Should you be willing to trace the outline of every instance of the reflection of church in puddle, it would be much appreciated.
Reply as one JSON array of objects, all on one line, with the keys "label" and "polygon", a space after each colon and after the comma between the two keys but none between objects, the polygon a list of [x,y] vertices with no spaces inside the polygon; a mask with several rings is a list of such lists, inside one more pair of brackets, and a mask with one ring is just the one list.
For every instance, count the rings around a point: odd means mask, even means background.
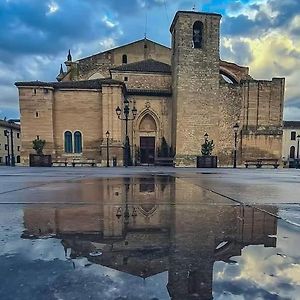
[{"label": "reflection of church in puddle", "polygon": [[[277,223],[276,218],[250,207],[235,205],[229,205],[222,198],[218,198],[210,192],[201,189],[178,179],[162,176],[156,176],[149,178],[136,178],[99,180],[92,183],[82,184],[81,197],[90,201],[86,205],[48,206],[29,207],[24,209],[24,238],[37,238],[51,233],[61,240],[66,253],[70,253],[70,258],[85,257],[91,262],[144,278],[163,272],[168,271],[168,289],[171,299],[212,299],[213,264],[217,261],[230,262],[231,257],[240,255],[244,246],[261,244],[267,247],[275,247],[276,239],[268,236],[276,234]],[[99,251],[102,255],[91,255]]]}]

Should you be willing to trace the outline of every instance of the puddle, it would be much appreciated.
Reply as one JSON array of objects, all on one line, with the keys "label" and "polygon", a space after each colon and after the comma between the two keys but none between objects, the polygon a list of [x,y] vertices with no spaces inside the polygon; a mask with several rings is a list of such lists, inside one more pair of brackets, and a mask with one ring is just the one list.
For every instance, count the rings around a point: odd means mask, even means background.
[{"label": "puddle", "polygon": [[269,205],[267,209],[270,214],[264,212],[263,206],[257,209],[235,203],[178,178],[155,175],[157,176],[88,180],[55,184],[26,191],[14,193],[14,201],[24,204],[12,205],[1,205],[0,220],[0,299],[105,299],[141,299],[145,300],[164,299],[296,299],[300,293],[300,274],[299,229],[275,217],[279,208]]}]

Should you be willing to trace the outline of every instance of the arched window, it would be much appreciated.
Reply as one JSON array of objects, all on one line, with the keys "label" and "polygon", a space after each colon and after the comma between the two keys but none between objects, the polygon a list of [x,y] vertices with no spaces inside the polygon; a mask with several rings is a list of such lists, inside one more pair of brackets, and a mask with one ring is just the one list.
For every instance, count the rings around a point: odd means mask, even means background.
[{"label": "arched window", "polygon": [[72,133],[70,131],[66,131],[64,134],[64,138],[65,150],[66,153],[71,153],[73,152],[73,148]]},{"label": "arched window", "polygon": [[127,64],[127,56],[125,53],[122,57],[122,62],[123,64]]},{"label": "arched window", "polygon": [[296,140],[296,131],[292,131],[291,134],[291,140]]},{"label": "arched window", "polygon": [[81,132],[77,131],[74,134],[74,152],[77,153],[82,153],[82,136]]},{"label": "arched window", "polygon": [[196,21],[193,26],[193,47],[196,48],[202,48],[203,40],[203,23],[199,21]]},{"label": "arched window", "polygon": [[292,146],[290,148],[290,158],[295,158],[295,148],[296,147]]}]

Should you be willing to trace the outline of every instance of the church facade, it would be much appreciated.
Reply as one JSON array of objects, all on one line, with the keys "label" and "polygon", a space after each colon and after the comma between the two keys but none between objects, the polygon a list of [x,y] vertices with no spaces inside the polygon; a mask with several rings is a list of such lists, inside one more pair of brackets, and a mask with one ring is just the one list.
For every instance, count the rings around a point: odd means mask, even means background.
[{"label": "church facade", "polygon": [[22,144],[21,159],[23,164],[28,164],[29,153],[33,153],[32,142],[36,137],[46,140],[45,154],[51,154],[53,162],[93,161],[100,165],[106,165],[107,155],[119,165],[123,165],[123,156],[125,136],[125,121],[120,120],[116,113],[117,106],[123,110],[125,104],[129,103],[130,113],[129,118],[133,119],[132,109],[136,107],[137,113],[134,119],[128,121],[128,134],[132,161],[138,164],[151,164],[167,145],[168,152],[173,155],[178,166],[195,165],[195,157],[199,154],[206,132],[214,142],[215,146],[213,155],[217,155],[221,165],[231,165],[234,146],[234,125],[239,124],[237,144],[238,162],[253,158],[281,158],[282,140],[282,122],[285,82],[284,78],[274,78],[270,80],[254,80],[249,73],[249,68],[220,60],[220,25],[221,15],[188,11],[178,11],[175,16],[170,28],[173,43],[169,48],[149,40],[144,39],[73,62],[70,52],[65,63],[67,70],[61,69],[56,82],[18,82],[22,132]]}]

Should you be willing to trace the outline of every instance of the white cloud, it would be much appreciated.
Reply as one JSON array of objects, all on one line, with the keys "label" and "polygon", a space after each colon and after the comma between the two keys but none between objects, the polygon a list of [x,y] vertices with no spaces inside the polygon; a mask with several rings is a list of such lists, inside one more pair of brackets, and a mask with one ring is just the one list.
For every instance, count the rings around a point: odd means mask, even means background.
[{"label": "white cloud", "polygon": [[45,14],[48,15],[53,14],[57,12],[59,9],[59,7],[57,3],[53,1],[52,0],[49,4],[48,2],[48,12]]}]

